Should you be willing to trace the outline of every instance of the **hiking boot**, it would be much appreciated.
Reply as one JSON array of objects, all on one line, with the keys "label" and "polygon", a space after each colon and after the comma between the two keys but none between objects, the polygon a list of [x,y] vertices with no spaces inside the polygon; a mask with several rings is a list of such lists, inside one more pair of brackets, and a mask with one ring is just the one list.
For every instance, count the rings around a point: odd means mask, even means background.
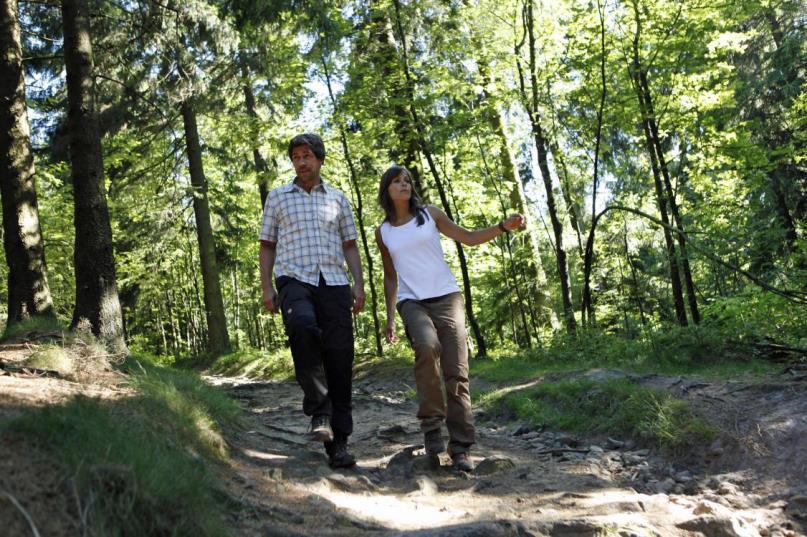
[{"label": "hiking boot", "polygon": [[452,468],[457,471],[467,472],[469,473],[474,470],[474,466],[467,453],[456,453],[451,455],[452,461]]},{"label": "hiking boot", "polygon": [[321,442],[330,442],[333,438],[333,432],[330,425],[328,416],[322,415],[312,417],[310,428],[306,436],[310,441]]},{"label": "hiking boot", "polygon": [[445,444],[441,435],[441,430],[440,428],[425,432],[424,437],[424,444],[427,454],[434,454],[436,455],[445,451]]},{"label": "hiking boot", "polygon": [[435,470],[439,469],[441,465],[440,462],[439,454],[445,451],[445,444],[442,438],[440,428],[425,432],[424,437],[424,446],[430,469]]},{"label": "hiking boot", "polygon": [[354,466],[356,463],[356,458],[347,450],[347,440],[339,439],[332,442],[325,442],[325,448],[328,455],[328,463],[331,468],[346,468]]}]

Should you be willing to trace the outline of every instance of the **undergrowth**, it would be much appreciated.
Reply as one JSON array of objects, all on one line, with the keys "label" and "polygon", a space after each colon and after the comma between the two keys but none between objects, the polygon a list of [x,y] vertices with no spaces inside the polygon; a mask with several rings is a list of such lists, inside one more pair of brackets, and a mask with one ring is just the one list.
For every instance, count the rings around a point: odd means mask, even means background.
[{"label": "undergrowth", "polygon": [[501,410],[505,407],[533,425],[580,433],[603,433],[628,435],[655,447],[677,454],[697,442],[709,442],[717,431],[697,417],[685,402],[664,392],[643,387],[627,379],[612,379],[600,382],[589,380],[573,380],[554,383],[542,383],[521,390],[509,391],[504,390],[488,392],[480,398],[481,405],[491,410]]},{"label": "undergrowth", "polygon": [[2,426],[0,433],[22,434],[50,451],[64,469],[69,494],[76,495],[77,507],[86,511],[82,531],[94,536],[148,536],[189,535],[210,536],[227,535],[222,520],[222,507],[215,496],[216,479],[208,468],[208,462],[225,458],[228,450],[221,436],[222,427],[241,424],[240,410],[234,402],[192,373],[163,368],[142,359],[131,357],[122,365],[135,394],[114,400],[103,400],[77,396],[65,404],[49,406],[26,414]]}]

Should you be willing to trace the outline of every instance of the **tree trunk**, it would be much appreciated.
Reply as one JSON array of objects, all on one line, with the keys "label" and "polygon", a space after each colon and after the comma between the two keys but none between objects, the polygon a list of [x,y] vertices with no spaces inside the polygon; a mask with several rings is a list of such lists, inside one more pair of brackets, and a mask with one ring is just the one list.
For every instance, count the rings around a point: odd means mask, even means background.
[{"label": "tree trunk", "polygon": [[[377,356],[383,356],[383,350],[381,340],[381,326],[378,314],[378,303],[373,264],[373,258],[370,252],[364,221],[363,199],[357,171],[350,153],[344,126],[340,118],[339,123],[339,132],[344,155],[348,166],[351,182],[356,198],[356,205],[357,221],[362,242],[366,262],[368,269],[368,282],[371,294],[371,310],[374,326],[374,332]],[[327,88],[334,111],[334,116],[338,115],[338,104],[333,93],[330,75],[324,53],[321,60],[326,80]]]},{"label": "tree trunk", "polygon": [[[259,142],[257,133],[253,133],[252,139],[253,147],[253,158],[254,164],[258,178],[258,183],[261,202],[261,210],[263,210],[269,190],[269,180],[268,182],[269,167],[259,148]],[[251,84],[248,69],[242,65],[242,74],[244,79],[243,86],[243,90],[247,112],[252,121],[257,122],[259,118],[257,112],[254,94]]]},{"label": "tree trunk", "polygon": [[[394,6],[396,14],[396,21],[401,40],[402,62],[406,83],[406,87],[410,116],[419,141],[421,150],[426,159],[441,201],[443,208],[450,219],[455,220],[449,203],[441,176],[436,167],[427,139],[425,129],[419,118],[417,110],[414,104],[414,94],[412,77],[409,70],[406,41],[400,17],[400,0],[394,0]],[[463,281],[466,312],[477,346],[477,356],[487,356],[487,349],[485,340],[473,310],[473,300],[469,274],[464,249],[461,243],[455,240]]]},{"label": "tree trunk", "polygon": [[[633,56],[631,74],[639,104],[648,155],[650,159],[656,194],[661,220],[665,226],[670,226],[667,210],[667,199],[664,192],[657,155],[654,144],[650,122],[650,116],[641,79],[641,66],[639,55],[641,28],[641,22],[638,5],[635,0],[633,4],[636,26],[633,42]],[[677,255],[671,233],[668,227],[663,229],[668,258],[674,306],[677,320],[681,326],[688,326],[679,271]]]},{"label": "tree trunk", "polygon": [[536,58],[533,13],[533,2],[530,0],[527,5],[526,14],[526,21],[529,43],[529,60],[532,100],[527,99],[526,92],[521,93],[525,101],[537,150],[539,167],[547,196],[547,204],[555,240],[555,249],[558,271],[561,287],[561,294],[567,331],[571,334],[576,333],[576,323],[572,304],[567,255],[563,245],[563,226],[558,216],[548,162],[548,144],[541,125],[538,110],[538,89],[535,71],[536,67]]},{"label": "tree trunk", "polygon": [[52,301],[48,284],[43,239],[39,222],[37,196],[35,186],[33,157],[30,146],[20,32],[18,17],[17,0],[3,0],[0,6],[0,50],[4,51],[0,58],[0,192],[2,196],[3,222],[3,238],[6,260],[9,267],[8,280],[8,312],[7,328],[31,316],[53,316]]},{"label": "tree trunk", "polygon": [[604,9],[598,0],[597,6],[600,25],[600,46],[601,50],[600,73],[600,100],[597,115],[597,121],[595,141],[595,150],[592,185],[591,218],[591,224],[587,238],[584,253],[584,284],[581,311],[589,325],[594,325],[595,321],[592,297],[591,293],[590,280],[593,262],[593,253],[595,234],[596,197],[599,184],[599,161],[604,107],[607,94],[607,88],[605,67],[606,63],[605,28]]},{"label": "tree trunk", "polygon": [[193,203],[203,283],[203,292],[207,326],[207,348],[212,355],[219,355],[229,351],[230,345],[219,278],[219,273],[207,194],[208,190],[207,183],[203,168],[202,157],[195,112],[191,103],[186,99],[181,105],[189,169],[193,191]]},{"label": "tree trunk", "polygon": [[[675,227],[685,232],[683,222],[671,183],[668,167],[662,146],[657,125],[652,97],[647,79],[646,72],[640,68],[639,73],[639,78],[644,95],[647,111],[649,115],[648,119],[654,147],[656,151],[659,165]],[[676,233],[681,259],[681,263],[690,311],[692,319],[695,324],[700,324],[700,315],[688,255],[685,236],[681,233]]]},{"label": "tree trunk", "polygon": [[93,62],[88,8],[85,0],[63,0],[61,6],[64,31],[64,47],[68,103],[67,117],[74,196],[76,302],[71,326],[76,327],[85,319],[89,322],[93,332],[117,348],[124,348],[123,323],[117,288],[111,226],[105,192],[100,134],[94,99]]}]

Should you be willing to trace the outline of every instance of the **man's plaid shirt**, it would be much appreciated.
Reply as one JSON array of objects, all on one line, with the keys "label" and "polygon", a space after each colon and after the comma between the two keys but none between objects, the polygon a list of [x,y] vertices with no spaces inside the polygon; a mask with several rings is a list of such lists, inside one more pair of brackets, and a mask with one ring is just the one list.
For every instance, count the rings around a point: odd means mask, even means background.
[{"label": "man's plaid shirt", "polygon": [[263,214],[263,221],[259,239],[276,243],[275,276],[288,276],[309,284],[318,285],[320,271],[324,277],[327,285],[345,285],[349,283],[344,268],[345,260],[342,245],[344,241],[357,239],[357,231],[348,199],[341,191],[322,182],[308,193],[293,181],[271,191],[267,197]]}]

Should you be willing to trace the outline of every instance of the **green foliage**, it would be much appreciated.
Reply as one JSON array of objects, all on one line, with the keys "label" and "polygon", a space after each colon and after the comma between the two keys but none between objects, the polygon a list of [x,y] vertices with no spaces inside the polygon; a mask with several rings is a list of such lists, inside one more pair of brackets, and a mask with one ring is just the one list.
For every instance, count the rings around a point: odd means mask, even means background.
[{"label": "green foliage", "polygon": [[0,342],[8,341],[17,338],[23,338],[45,334],[63,334],[66,330],[66,326],[58,319],[54,317],[30,317],[21,322],[16,323],[9,327],[5,327]]},{"label": "green foliage", "polygon": [[601,382],[589,380],[574,380],[555,383],[542,383],[536,386],[504,394],[490,393],[482,400],[486,406],[507,405],[518,417],[538,426],[543,426],[581,433],[591,432],[628,435],[654,446],[675,453],[679,453],[696,443],[708,442],[715,434],[715,430],[696,417],[684,401],[677,399],[666,393],[642,387],[632,381],[624,379],[614,379]]},{"label": "green foliage", "polygon": [[796,304],[778,295],[750,290],[733,296],[718,299],[704,307],[704,312],[714,324],[746,341],[775,341],[807,348],[807,306]]},{"label": "green foliage", "polygon": [[61,346],[51,345],[40,349],[29,356],[24,362],[25,366],[56,371],[63,375],[70,374],[73,370],[73,363],[70,357]]},{"label": "green foliage", "polygon": [[133,396],[107,401],[78,396],[63,405],[55,405],[31,412],[5,425],[6,431],[27,436],[52,452],[76,487],[79,498],[88,508],[89,535],[145,536],[170,535],[193,535],[214,536],[227,534],[221,519],[222,507],[213,495],[217,482],[207,466],[209,462],[226,456],[226,447],[220,435],[220,427],[238,423],[240,419],[237,405],[193,374],[165,369],[131,358],[126,365],[131,385],[137,390]]},{"label": "green foliage", "polygon": [[210,373],[233,376],[243,376],[251,378],[281,380],[293,377],[294,371],[292,359],[289,349],[284,348],[273,351],[265,351],[254,349],[243,349],[218,357],[209,367]]},{"label": "green foliage", "polygon": [[544,347],[527,351],[502,349],[492,353],[489,359],[472,361],[471,371],[492,382],[516,382],[537,377],[546,373],[592,368],[614,368],[641,373],[692,374],[719,377],[728,377],[740,374],[757,374],[774,371],[777,366],[754,356],[752,348],[743,346],[732,340],[730,332],[713,327],[695,326],[686,328],[668,327],[646,333],[637,339],[629,340],[621,336],[594,330],[580,330],[576,338],[558,334]]}]

